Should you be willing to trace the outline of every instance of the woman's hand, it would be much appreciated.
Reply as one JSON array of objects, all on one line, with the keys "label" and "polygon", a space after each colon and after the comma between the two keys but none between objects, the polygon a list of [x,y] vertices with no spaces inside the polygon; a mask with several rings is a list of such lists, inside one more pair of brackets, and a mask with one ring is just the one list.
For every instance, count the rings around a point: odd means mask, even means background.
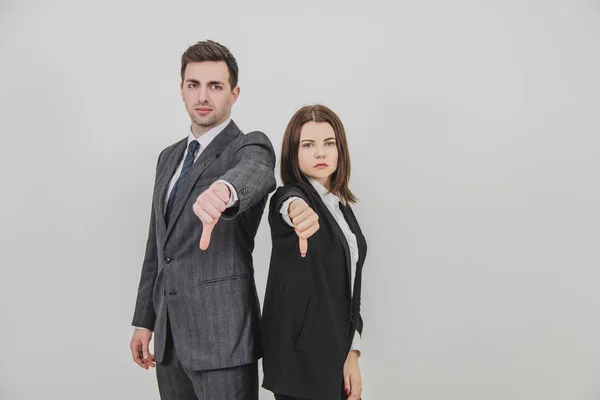
[{"label": "woman's hand", "polygon": [[290,203],[288,210],[288,215],[294,226],[294,229],[299,238],[299,245],[301,256],[305,257],[308,246],[307,239],[319,230],[319,225],[318,221],[319,219],[318,215],[308,205],[303,199],[296,199]]},{"label": "woman's hand", "polygon": [[362,388],[362,378],[358,362],[359,352],[355,350],[351,350],[348,355],[344,365],[343,373],[344,375],[345,391],[347,396],[349,400],[358,400],[361,398]]}]

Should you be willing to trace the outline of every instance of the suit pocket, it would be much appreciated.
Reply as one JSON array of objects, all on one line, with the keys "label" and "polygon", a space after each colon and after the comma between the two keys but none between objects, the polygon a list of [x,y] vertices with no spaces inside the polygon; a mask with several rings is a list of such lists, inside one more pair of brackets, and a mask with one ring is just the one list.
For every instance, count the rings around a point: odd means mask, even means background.
[{"label": "suit pocket", "polygon": [[258,309],[253,301],[253,293],[250,278],[246,276],[231,276],[224,278],[212,279],[202,284],[195,295],[193,304],[187,304],[183,316],[187,310],[187,323],[193,331],[190,337],[193,343],[190,351],[206,356],[208,360],[235,360],[249,352],[253,351],[254,341],[258,332]]},{"label": "suit pocket", "polygon": [[305,351],[309,348],[310,340],[313,330],[315,319],[317,313],[318,305],[318,297],[313,295],[308,298],[308,303],[306,308],[306,312],[300,333],[294,345],[294,348],[300,351]]},{"label": "suit pocket", "polygon": [[202,286],[211,286],[230,283],[235,281],[242,280],[246,279],[248,275],[246,274],[238,274],[240,275],[236,275],[220,278],[207,280],[203,280],[201,283]]}]

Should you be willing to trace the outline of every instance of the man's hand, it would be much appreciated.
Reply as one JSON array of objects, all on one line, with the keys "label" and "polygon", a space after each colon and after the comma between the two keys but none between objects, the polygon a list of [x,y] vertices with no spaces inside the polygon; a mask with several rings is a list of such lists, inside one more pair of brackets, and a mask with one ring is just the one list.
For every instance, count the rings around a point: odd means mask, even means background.
[{"label": "man's hand", "polygon": [[345,392],[348,397],[348,400],[358,400],[361,398],[362,388],[362,378],[359,367],[358,362],[359,353],[355,350],[351,350],[348,355],[344,365],[343,371],[344,377]]},{"label": "man's hand", "polygon": [[307,239],[317,232],[320,226],[318,222],[319,218],[317,214],[308,205],[303,199],[297,199],[290,203],[288,210],[288,215],[294,226],[294,229],[299,238],[299,245],[301,256],[305,258],[308,248]]},{"label": "man's hand", "polygon": [[132,354],[134,362],[138,364],[142,368],[148,370],[149,367],[154,368],[155,366],[155,357],[149,351],[149,344],[152,337],[152,331],[144,329],[135,329],[130,343],[130,347]]},{"label": "man's hand", "polygon": [[221,182],[215,182],[205,191],[199,196],[193,206],[193,211],[201,221],[203,225],[202,235],[200,241],[200,249],[205,250],[208,248],[212,231],[219,219],[221,215],[225,210],[226,206],[230,199],[231,194],[227,185]]}]

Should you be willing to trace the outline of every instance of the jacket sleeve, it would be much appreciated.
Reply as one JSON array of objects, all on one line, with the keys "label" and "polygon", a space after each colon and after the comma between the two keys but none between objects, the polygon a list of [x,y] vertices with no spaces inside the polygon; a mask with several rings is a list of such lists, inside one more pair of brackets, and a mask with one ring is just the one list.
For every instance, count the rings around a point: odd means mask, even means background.
[{"label": "jacket sleeve", "polygon": [[[136,304],[132,324],[132,326],[146,328],[153,331],[156,316],[153,303],[153,290],[158,271],[157,239],[156,238],[156,218],[154,208],[154,196],[153,196],[150,222],[145,254],[139,283]],[[156,175],[158,175],[160,160],[164,150],[159,156],[157,164],[157,171]]]},{"label": "jacket sleeve", "polygon": [[284,226],[292,230],[294,228],[289,226],[289,225],[284,219],[280,212],[282,206],[289,198],[293,197],[297,197],[302,199],[306,202],[312,207],[309,198],[304,191],[295,185],[284,185],[277,190],[272,199],[273,205],[273,210],[277,212],[277,220]]},{"label": "jacket sleeve", "polygon": [[229,183],[234,187],[238,197],[238,203],[234,206],[229,208],[222,214],[222,218],[227,219],[231,219],[254,205],[275,189],[276,184],[274,175],[275,161],[275,154],[271,142],[265,134],[257,131],[243,135],[237,144],[233,156],[233,166],[218,179],[223,180]]}]

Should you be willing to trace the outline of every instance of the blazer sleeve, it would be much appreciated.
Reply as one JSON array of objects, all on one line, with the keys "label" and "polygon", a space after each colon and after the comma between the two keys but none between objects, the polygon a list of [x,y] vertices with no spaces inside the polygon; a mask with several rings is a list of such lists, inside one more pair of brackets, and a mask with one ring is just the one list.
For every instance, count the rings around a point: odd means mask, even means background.
[{"label": "blazer sleeve", "polygon": [[295,185],[284,185],[277,190],[272,199],[273,205],[273,210],[277,212],[277,220],[285,227],[291,230],[295,229],[289,225],[283,218],[280,212],[281,208],[285,202],[287,200],[292,197],[297,197],[303,199],[311,208],[312,205],[308,197],[305,192]]},{"label": "blazer sleeve", "polygon": [[275,163],[275,154],[271,142],[264,133],[256,131],[242,136],[239,140],[234,151],[232,167],[218,179],[226,181],[234,187],[239,200],[236,205],[225,210],[221,216],[225,219],[232,219],[257,203],[265,196],[276,188],[274,173]]},{"label": "blazer sleeve", "polygon": [[[158,261],[156,231],[156,218],[154,208],[154,196],[153,196],[150,222],[145,254],[139,283],[136,303],[132,325],[136,327],[141,327],[153,330],[156,317],[153,302],[153,290],[158,271]],[[160,160],[164,150],[158,157],[156,176],[158,174]]]}]

